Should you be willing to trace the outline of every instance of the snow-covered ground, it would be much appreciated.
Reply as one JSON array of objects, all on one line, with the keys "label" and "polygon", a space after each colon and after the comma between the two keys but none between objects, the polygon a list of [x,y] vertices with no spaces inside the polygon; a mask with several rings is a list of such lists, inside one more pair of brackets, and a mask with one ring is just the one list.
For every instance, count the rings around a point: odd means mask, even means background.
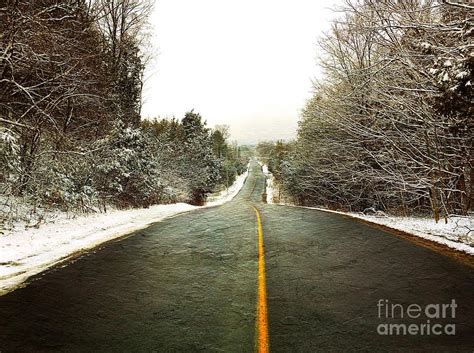
[{"label": "snow-covered ground", "polygon": [[306,207],[323,211],[341,214],[355,218],[386,226],[390,228],[398,230],[441,244],[443,244],[453,249],[466,253],[470,255],[474,255],[474,217],[452,217],[448,219],[448,224],[441,220],[437,223],[431,218],[413,217],[380,216],[370,215],[366,215],[359,213],[334,211],[322,208],[312,207]]},{"label": "snow-covered ground", "polygon": [[[360,213],[334,211],[322,208],[314,207],[306,207],[304,208],[316,209],[322,211],[336,213],[364,220],[398,230],[438,243],[442,244],[459,251],[474,255],[474,217],[450,217],[447,224],[441,219],[437,224],[432,218],[412,217],[399,217],[383,215],[367,215]],[[268,197],[274,193],[273,186],[273,178],[272,174],[268,172],[266,165],[262,165],[262,169],[267,178],[267,203],[274,203],[273,196]],[[289,206],[302,207],[284,203],[280,203]]]},{"label": "snow-covered ground", "polygon": [[269,170],[267,165],[260,162],[257,162],[261,165],[262,170],[266,177],[266,192],[265,190],[266,196],[266,202],[270,204],[273,203],[273,197],[274,193],[273,192],[274,190],[273,185],[274,179],[273,175]]},{"label": "snow-covered ground", "polygon": [[220,205],[233,199],[237,194],[243,186],[248,175],[249,166],[247,166],[247,171],[237,177],[235,182],[227,189],[215,194],[209,195],[207,199],[206,206],[204,207],[209,207],[216,206]]},{"label": "snow-covered ground", "polygon": [[93,248],[103,243],[126,235],[138,230],[145,228],[154,223],[179,214],[201,208],[218,206],[233,199],[243,186],[248,174],[248,170],[238,177],[235,182],[228,190],[209,197],[209,201],[203,206],[194,206],[184,203],[157,205],[145,209],[113,210],[106,213],[93,214],[72,218],[64,213],[57,213],[54,222],[48,223],[36,228],[17,227],[0,236],[0,296],[21,285],[27,278],[80,253]]}]

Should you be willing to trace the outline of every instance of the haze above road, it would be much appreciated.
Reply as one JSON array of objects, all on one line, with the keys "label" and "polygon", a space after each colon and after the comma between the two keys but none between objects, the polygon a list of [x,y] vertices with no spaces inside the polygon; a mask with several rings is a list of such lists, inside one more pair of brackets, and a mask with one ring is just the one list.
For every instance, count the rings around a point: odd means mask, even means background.
[{"label": "haze above road", "polygon": [[316,44],[318,39],[330,26],[330,20],[338,15],[331,10],[343,1],[324,0],[274,1],[268,0],[256,1],[246,0],[234,2],[175,0],[156,1],[155,10],[150,20],[153,30],[151,40],[156,50],[156,58],[148,68],[144,94],[143,116],[183,117],[186,110],[197,109],[211,126],[218,124],[230,124],[232,138],[241,143],[254,143],[261,140],[287,139],[295,136],[299,112],[304,106],[306,99],[310,98],[312,89],[311,80],[320,75],[316,60],[317,55]]}]

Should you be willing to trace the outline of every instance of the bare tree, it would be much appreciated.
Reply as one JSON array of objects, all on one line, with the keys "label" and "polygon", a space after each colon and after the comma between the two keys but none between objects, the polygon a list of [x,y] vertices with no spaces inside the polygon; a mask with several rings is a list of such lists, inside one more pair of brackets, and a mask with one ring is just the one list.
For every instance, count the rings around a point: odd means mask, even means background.
[{"label": "bare tree", "polygon": [[343,17],[336,23],[320,45],[322,52],[321,65],[325,73],[324,79],[315,83],[315,96],[304,109],[296,150],[287,169],[293,181],[301,174],[301,187],[292,190],[304,202],[316,202],[361,210],[368,208],[388,209],[406,214],[409,209],[421,211],[430,207],[435,219],[454,213],[464,214],[472,209],[472,162],[473,150],[472,95],[472,62],[469,58],[472,52],[472,20],[468,9],[434,1],[347,1]]}]

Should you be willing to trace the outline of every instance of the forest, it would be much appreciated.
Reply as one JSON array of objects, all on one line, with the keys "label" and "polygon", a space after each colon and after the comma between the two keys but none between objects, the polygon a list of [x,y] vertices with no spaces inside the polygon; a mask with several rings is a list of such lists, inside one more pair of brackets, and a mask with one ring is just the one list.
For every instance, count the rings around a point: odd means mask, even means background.
[{"label": "forest", "polygon": [[[106,210],[108,205],[123,208],[184,201],[199,205],[204,203],[208,194],[231,183],[246,167],[239,146],[229,143],[228,126],[208,127],[200,114],[192,110],[180,119],[142,119],[141,112],[145,68],[151,57],[148,51],[149,17],[154,3],[146,0],[40,0],[36,1],[6,0],[0,4],[0,193],[2,207],[12,218],[14,205],[27,204],[34,211],[38,207],[87,212]],[[285,199],[299,205],[315,205],[350,211],[376,210],[398,215],[431,215],[437,221],[450,215],[467,215],[474,210],[474,131],[472,81],[474,61],[474,6],[464,2],[433,0],[383,1],[369,0],[347,0],[329,30],[319,41],[317,49],[322,76],[313,81],[313,96],[302,109],[297,138],[293,142],[259,143],[256,154],[267,163]]]},{"label": "forest", "polygon": [[394,215],[431,215],[436,221],[454,214],[466,215],[474,211],[474,121],[473,116],[472,74],[474,66],[474,7],[467,2],[424,0],[394,1],[358,0],[347,1],[330,30],[318,43],[319,65],[323,73],[322,77],[314,81],[313,94],[302,111],[296,140],[290,143],[260,143],[257,149],[258,154],[266,161],[282,191],[291,202],[300,205],[316,205],[340,210],[362,212],[369,210],[387,212]]},{"label": "forest", "polygon": [[41,0],[35,1],[7,0],[0,2],[0,192],[2,207],[2,220],[14,218],[19,205],[26,205],[31,213],[40,208],[51,208],[69,211],[92,212],[106,211],[109,205],[120,208],[145,207],[160,203],[187,202],[198,205],[203,204],[207,194],[230,184],[246,167],[238,146],[229,142],[228,126],[207,127],[206,122],[198,113],[191,110],[181,119],[141,119],[141,110],[145,68],[151,56],[146,50],[149,27],[148,18],[153,8],[152,2],[144,0]]}]

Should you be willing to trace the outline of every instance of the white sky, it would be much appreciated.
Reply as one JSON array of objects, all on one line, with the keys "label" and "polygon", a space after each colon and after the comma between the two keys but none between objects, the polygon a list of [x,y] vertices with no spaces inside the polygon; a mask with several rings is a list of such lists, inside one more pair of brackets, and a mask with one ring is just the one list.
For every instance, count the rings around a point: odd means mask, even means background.
[{"label": "white sky", "polygon": [[331,9],[342,0],[156,0],[154,12],[150,20],[154,30],[152,40],[157,56],[148,71],[148,78],[145,85],[143,115],[147,117],[157,116],[182,118],[185,112],[193,108],[202,115],[211,127],[218,123],[231,125],[231,139],[244,143],[253,143],[264,140],[287,139],[295,136],[299,114],[311,92],[311,79],[319,75],[316,63],[317,52],[316,43],[319,36],[330,28],[330,19],[337,15]]}]

